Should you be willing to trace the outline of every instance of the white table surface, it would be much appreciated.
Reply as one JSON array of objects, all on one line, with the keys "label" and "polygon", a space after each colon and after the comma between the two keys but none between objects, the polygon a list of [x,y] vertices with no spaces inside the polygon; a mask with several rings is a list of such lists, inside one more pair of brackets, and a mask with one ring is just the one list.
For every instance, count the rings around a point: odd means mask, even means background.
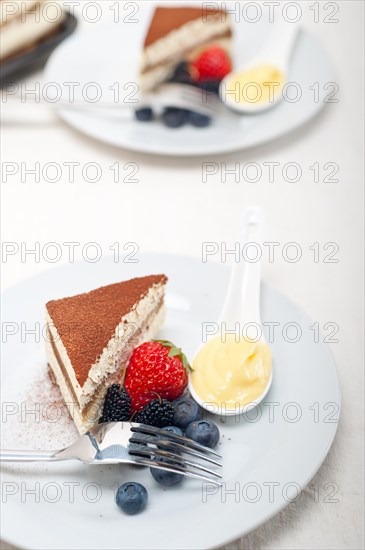
[{"label": "white table surface", "polygon": [[[202,183],[202,159],[180,159],[152,157],[115,149],[86,138],[69,128],[55,117],[37,114],[39,125],[4,122],[2,130],[2,161],[31,163],[98,162],[106,175],[97,184],[88,183],[79,178],[73,183],[68,183],[66,172],[58,183],[35,183],[31,178],[25,183],[14,177],[2,186],[2,240],[26,244],[74,241],[82,243],[97,241],[106,253],[113,243],[137,242],[141,251],[159,251],[200,256],[202,241],[235,243],[237,236],[237,219],[243,206],[258,204],[265,208],[267,219],[266,238],[283,244],[294,240],[304,249],[314,243],[336,242],[339,246],[338,263],[314,263],[309,252],[295,265],[278,258],[271,264],[265,258],[263,276],[267,282],[286,294],[321,324],[332,321],[339,325],[339,343],[332,345],[342,387],[342,415],[336,438],[327,458],[314,479],[320,490],[319,502],[315,502],[312,489],[307,488],[300,499],[257,530],[226,547],[230,549],[346,549],[363,548],[363,319],[362,314],[363,236],[363,140],[362,131],[363,109],[363,25],[364,5],[362,1],[339,1],[339,23],[314,23],[308,2],[302,2],[304,22],[321,40],[330,53],[336,68],[340,86],[339,103],[327,106],[320,116],[300,130],[275,142],[243,152],[209,159],[233,167],[235,163],[263,162],[300,163],[304,175],[298,183],[287,183],[279,176],[272,184],[264,177],[257,183],[235,183],[233,178],[221,183],[219,174]],[[52,266],[46,261],[20,263],[19,256],[2,264],[3,289]],[[138,183],[113,183],[109,167],[117,161],[121,163],[134,162],[139,166]],[[339,164],[339,183],[315,183],[309,166],[316,162],[322,166],[329,161]],[[326,483],[335,483],[338,487],[337,503],[324,503]],[[40,74],[29,77],[29,83],[41,78]],[[30,115],[33,106],[26,105]],[[80,27],[89,25],[83,20]]]}]

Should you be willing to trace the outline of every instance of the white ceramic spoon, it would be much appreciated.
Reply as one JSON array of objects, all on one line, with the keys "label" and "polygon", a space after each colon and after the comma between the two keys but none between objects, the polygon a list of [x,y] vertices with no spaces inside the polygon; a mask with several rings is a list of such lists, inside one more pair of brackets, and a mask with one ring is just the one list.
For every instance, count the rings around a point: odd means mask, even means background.
[{"label": "white ceramic spoon", "polygon": [[[235,81],[235,76],[246,71],[262,65],[269,65],[279,70],[282,74],[284,79],[283,86],[287,83],[290,61],[296,39],[300,28],[298,24],[294,23],[283,22],[276,24],[267,42],[259,53],[242,67],[232,72],[225,77],[221,83],[220,88],[220,97],[222,101],[226,106],[242,113],[252,114],[257,113],[272,107],[283,98],[282,90],[275,90],[273,100],[252,102],[246,101],[239,101],[235,94],[229,92],[233,86],[228,84]],[[240,91],[241,96],[243,91]]]},{"label": "white ceramic spoon", "polygon": [[[257,262],[245,262],[242,257],[240,262],[235,262],[232,269],[231,276],[225,300],[218,322],[221,331],[223,323],[230,329],[238,322],[241,336],[253,338],[267,344],[263,333],[260,312],[261,253],[260,258]],[[245,209],[242,217],[241,250],[246,243],[256,243],[262,252],[263,213],[261,209],[255,207]],[[224,408],[215,403],[213,408],[209,403],[204,402],[196,392],[190,376],[189,380],[189,391],[198,404],[210,412],[223,416],[231,416],[244,413],[255,407],[264,399],[270,388],[272,381],[272,374],[262,394],[256,398],[254,402],[233,410]],[[254,327],[255,335],[249,332],[250,325]],[[207,338],[209,340],[217,336],[217,333]],[[206,343],[205,341],[199,348],[196,355]],[[241,329],[246,328],[246,332]]]}]

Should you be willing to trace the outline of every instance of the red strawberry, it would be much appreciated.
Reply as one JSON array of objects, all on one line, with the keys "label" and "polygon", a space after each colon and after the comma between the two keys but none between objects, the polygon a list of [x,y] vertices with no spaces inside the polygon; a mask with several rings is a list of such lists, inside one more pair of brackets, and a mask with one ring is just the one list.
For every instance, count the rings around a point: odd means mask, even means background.
[{"label": "red strawberry", "polygon": [[173,400],[182,394],[187,384],[188,378],[187,372],[189,367],[188,361],[180,348],[175,347],[171,342],[163,340],[154,340],[156,341],[147,342],[137,347],[133,352],[127,370],[124,385],[128,392],[132,401],[132,411],[140,411],[147,403],[156,398],[156,393],[162,398]]},{"label": "red strawberry", "polygon": [[197,80],[201,81],[208,80],[222,80],[226,75],[232,71],[232,64],[229,56],[223,48],[219,46],[212,46],[202,52],[196,60],[191,65],[196,69],[197,75]]}]

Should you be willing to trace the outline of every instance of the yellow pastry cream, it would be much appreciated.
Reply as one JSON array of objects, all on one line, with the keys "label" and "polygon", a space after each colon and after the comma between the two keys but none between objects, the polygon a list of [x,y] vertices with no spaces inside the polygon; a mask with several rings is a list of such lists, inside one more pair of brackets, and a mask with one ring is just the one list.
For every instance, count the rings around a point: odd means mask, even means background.
[{"label": "yellow pastry cream", "polygon": [[213,403],[227,410],[235,410],[239,407],[243,407],[253,402],[263,394],[270,380],[272,372],[272,361],[270,348],[263,341],[254,342],[228,333],[225,338],[220,335],[214,337],[201,347],[193,361],[191,377],[191,384],[198,397],[205,403]]},{"label": "yellow pastry cream", "polygon": [[232,74],[231,78],[227,80],[225,93],[234,98],[236,102],[255,104],[272,103],[278,99],[278,95],[282,93],[283,88],[286,82],[286,78],[284,74],[279,68],[269,64],[260,64],[244,71]]}]

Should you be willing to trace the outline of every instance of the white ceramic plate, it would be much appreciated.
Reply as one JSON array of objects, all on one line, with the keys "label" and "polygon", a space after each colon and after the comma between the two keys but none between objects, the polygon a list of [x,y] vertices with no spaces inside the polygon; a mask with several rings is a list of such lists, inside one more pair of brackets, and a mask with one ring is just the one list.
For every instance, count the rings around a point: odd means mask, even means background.
[{"label": "white ceramic plate", "polygon": [[[88,467],[75,463],[3,466],[2,489],[11,493],[2,504],[2,536],[12,543],[28,549],[109,549],[196,549],[217,547],[250,531],[278,512],[307,484],[324,460],[335,435],[339,413],[340,394],[335,365],[327,347],[323,343],[314,343],[310,319],[286,298],[264,284],[262,291],[262,317],[265,322],[278,322],[280,328],[273,342],[274,377],[272,386],[264,404],[257,408],[258,420],[252,410],[250,418],[230,419],[224,424],[218,420],[221,431],[221,444],[219,448],[224,458],[224,487],[215,494],[208,494],[201,483],[188,479],[178,488],[164,489],[156,485],[147,469],[113,467]],[[164,255],[144,255],[137,264],[118,264],[108,257],[96,264],[82,263],[58,267],[28,280],[6,292],[3,298],[3,322],[26,323],[28,328],[38,322],[43,325],[43,304],[49,299],[72,294],[137,275],[165,272],[169,277],[167,302],[168,312],[162,335],[182,345],[190,357],[199,344],[202,321],[216,320],[230,275],[227,267],[217,264],[202,263],[197,259]],[[34,342],[32,335],[21,344],[20,332],[3,345],[2,382],[3,401],[9,401],[14,385],[21,386],[25,374],[35,368],[35,362],[44,362],[43,344]],[[127,480],[137,480],[145,484],[149,492],[149,506],[142,514],[132,517],[126,516],[115,506],[112,487]],[[288,343],[280,335],[285,324],[295,322],[301,326],[304,336],[296,343]],[[40,495],[39,502],[25,490],[34,489],[38,482]],[[74,499],[70,502],[68,484],[74,483]],[[29,431],[29,424],[23,423],[16,430]],[[100,500],[89,502],[98,496],[94,485],[100,486]],[[53,436],[58,439],[56,423]],[[54,439],[49,436],[49,448]]]},{"label": "white ceramic plate", "polygon": [[[210,128],[198,129],[188,126],[175,130],[168,129],[158,122],[149,124],[137,122],[132,118],[124,120],[72,110],[61,110],[60,115],[70,125],[89,136],[112,145],[136,151],[164,155],[207,155],[234,151],[254,146],[276,138],[300,126],[317,114],[324,105],[323,100],[333,90],[325,85],[334,80],[332,67],[326,53],[316,38],[304,30],[300,33],[294,52],[288,81],[295,82],[301,89],[301,98],[295,103],[283,101],[272,109],[260,114],[246,116],[235,113],[219,118]],[[140,5],[138,14],[134,18],[139,22],[120,25],[113,23],[95,28],[91,31],[78,33],[57,49],[53,54],[46,69],[45,82],[57,82],[65,91],[64,82],[81,83],[76,89],[76,98],[82,99],[81,90],[86,90],[85,85],[91,82],[99,83],[102,100],[113,101],[114,93],[109,88],[119,83],[121,100],[131,101],[138,78],[136,73],[141,47],[152,6],[149,1],[143,9]],[[257,52],[270,34],[273,24],[264,18],[254,24],[243,21],[234,24],[235,45],[234,50],[235,66],[240,67]],[[313,86],[318,86],[319,96],[314,98]],[[296,91],[291,88],[290,97],[295,97]],[[87,88],[91,95],[94,90]]]}]

